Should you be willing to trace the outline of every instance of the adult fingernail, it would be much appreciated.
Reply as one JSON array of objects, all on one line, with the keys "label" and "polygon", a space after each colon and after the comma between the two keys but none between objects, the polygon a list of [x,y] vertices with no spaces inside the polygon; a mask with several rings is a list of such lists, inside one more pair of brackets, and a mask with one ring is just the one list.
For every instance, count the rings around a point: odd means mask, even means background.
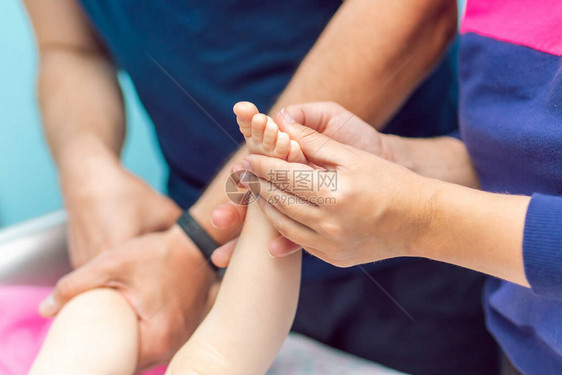
[{"label": "adult fingernail", "polygon": [[39,308],[39,313],[43,316],[49,316],[53,315],[56,309],[56,304],[53,295],[51,294],[40,303]]},{"label": "adult fingernail", "polygon": [[273,253],[271,252],[276,250],[276,245],[275,247],[274,242],[272,242],[269,247],[267,252],[268,254],[271,258],[275,258],[276,257],[272,254]]},{"label": "adult fingernail", "polygon": [[285,108],[282,108],[281,111],[282,114],[287,121],[291,122],[295,122],[294,118],[293,118]]},{"label": "adult fingernail", "polygon": [[271,249],[270,247],[267,251],[267,255],[268,254],[270,258],[275,259],[276,257],[271,253]]},{"label": "adult fingernail", "polygon": [[210,224],[216,229],[219,229],[216,225],[214,221],[212,215],[209,220],[210,220]]}]

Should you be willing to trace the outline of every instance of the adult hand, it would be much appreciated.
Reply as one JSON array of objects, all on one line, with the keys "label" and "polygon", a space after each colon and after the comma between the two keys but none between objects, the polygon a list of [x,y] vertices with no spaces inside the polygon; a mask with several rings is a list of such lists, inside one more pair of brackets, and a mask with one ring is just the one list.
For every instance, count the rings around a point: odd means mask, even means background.
[{"label": "adult hand", "polygon": [[66,209],[68,213],[68,233],[69,253],[72,265],[77,268],[101,252],[115,247],[141,234],[165,230],[172,226],[181,213],[179,207],[171,200],[155,191],[147,184],[120,165],[118,160],[109,160],[99,157],[85,162],[78,172],[61,174],[61,184],[63,188]]},{"label": "adult hand", "polygon": [[[414,256],[417,249],[414,244],[420,243],[425,229],[430,223],[432,214],[431,207],[434,191],[433,180],[424,178],[399,165],[353,147],[339,143],[303,125],[295,123],[282,129],[299,143],[311,165],[298,164],[259,155],[248,155],[244,167],[253,171],[261,180],[259,203],[272,224],[283,236],[300,245],[314,255],[334,265],[344,267],[399,256]],[[317,182],[320,171],[337,174],[337,188],[316,185],[314,189],[298,189],[297,176],[303,173],[313,174]],[[286,249],[270,248],[271,256],[283,256],[289,253]]]},{"label": "adult hand", "polygon": [[[379,133],[371,126],[337,103],[331,102],[317,102],[288,106],[277,113],[274,118],[280,129],[286,132],[291,128],[292,124],[296,122],[327,136],[341,143],[347,144],[393,161],[396,147],[392,147],[393,143],[389,136]],[[240,206],[233,203],[225,203],[213,210],[212,219],[213,225],[218,228],[225,229],[235,225],[242,225],[246,206]],[[232,254],[236,240],[232,240],[219,248],[213,253],[212,262],[219,267],[226,267]],[[280,235],[270,245],[274,252],[286,253],[298,250],[300,246]],[[239,172],[243,170],[242,164],[237,164],[232,172]]]},{"label": "adult hand", "polygon": [[167,362],[177,350],[189,337],[201,321],[211,305],[213,298],[211,286],[216,279],[215,274],[194,244],[189,240],[177,225],[167,231],[143,235],[129,241],[110,251],[102,253],[83,266],[65,276],[59,280],[52,295],[43,301],[40,307],[40,313],[45,316],[54,316],[65,303],[77,295],[93,288],[104,287],[116,288],[126,297],[139,315],[140,331],[140,344],[139,369],[144,369]]},{"label": "adult hand", "polygon": [[345,108],[338,104],[333,102],[314,102],[288,106],[277,113],[275,119],[281,131],[287,132],[293,129],[293,124],[297,123],[305,126],[340,143],[346,144],[389,160],[394,161],[394,147],[390,136],[380,133],[370,125]]}]

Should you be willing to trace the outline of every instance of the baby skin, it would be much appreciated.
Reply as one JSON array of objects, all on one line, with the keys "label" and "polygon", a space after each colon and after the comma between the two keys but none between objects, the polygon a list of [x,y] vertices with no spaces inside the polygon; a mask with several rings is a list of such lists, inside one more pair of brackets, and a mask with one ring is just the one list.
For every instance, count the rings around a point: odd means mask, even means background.
[{"label": "baby skin", "polygon": [[[249,205],[243,228],[214,305],[208,315],[187,343],[175,355],[168,369],[168,375],[190,374],[221,375],[264,375],[277,354],[289,331],[295,315],[300,285],[301,251],[280,259],[270,257],[268,251],[269,243],[278,235],[256,203]],[[280,131],[271,118],[259,113],[253,104],[241,101],[234,108],[240,130],[247,140],[247,151],[297,162],[306,162],[305,158],[298,144],[291,141],[288,135]]]},{"label": "baby skin", "polygon": [[[279,259],[270,257],[268,251],[269,243],[278,235],[257,204],[251,204],[248,208],[245,222],[235,250],[214,304],[209,313],[191,337],[174,356],[167,370],[168,375],[192,374],[207,375],[262,375],[266,373],[290,330],[296,310],[299,292],[301,267],[301,252]],[[97,289],[79,295],[72,300],[59,312],[33,365],[30,375],[55,374],[116,375],[132,375],[136,369],[138,350],[138,320],[132,308],[117,291],[110,289]],[[288,135],[280,131],[271,118],[259,113],[253,103],[241,102],[234,108],[240,128],[247,141],[248,151],[297,162],[304,162],[305,158],[298,144],[290,140]]]},{"label": "baby skin", "polygon": [[241,132],[245,137],[247,148],[249,153],[259,154],[273,157],[297,163],[306,163],[307,161],[298,143],[290,138],[288,134],[279,130],[278,126],[269,116],[260,113],[255,105],[249,102],[239,102],[234,106],[233,110],[237,117],[237,121]]},{"label": "baby skin", "polygon": [[138,345],[138,321],[135,312],[124,298],[116,291],[112,289],[96,289],[79,295],[67,303],[58,314],[50,328],[42,347],[31,368],[29,375],[73,374],[90,375],[110,375],[133,374],[137,365]]}]

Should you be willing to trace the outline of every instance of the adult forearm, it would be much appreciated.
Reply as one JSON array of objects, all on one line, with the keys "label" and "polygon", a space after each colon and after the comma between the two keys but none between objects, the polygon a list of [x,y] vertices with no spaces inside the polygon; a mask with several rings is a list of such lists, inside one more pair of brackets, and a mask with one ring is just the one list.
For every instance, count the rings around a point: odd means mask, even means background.
[{"label": "adult forearm", "polygon": [[471,189],[479,187],[478,179],[466,147],[463,142],[455,138],[445,137],[426,139],[412,139],[393,136],[384,136],[398,163],[423,176],[431,178],[426,185],[433,192],[429,211],[430,224],[427,230],[422,231],[422,240],[416,245],[416,254],[441,261],[458,265],[488,274],[523,285],[528,286],[523,265],[522,247],[524,223],[529,197],[497,194]]},{"label": "adult forearm", "polygon": [[61,46],[51,46],[41,50],[38,89],[43,124],[45,133],[64,185],[64,178],[85,173],[91,163],[108,162],[114,163],[118,162],[125,132],[123,101],[114,68],[104,56],[97,54]]},{"label": "adult forearm", "polygon": [[424,138],[407,138],[390,135],[385,135],[384,138],[385,149],[388,154],[387,158],[423,176],[435,179],[469,187],[478,188],[479,184],[478,178],[469,154],[464,143],[456,138],[448,137]]},{"label": "adult forearm", "polygon": [[287,105],[315,101],[335,101],[380,129],[398,109],[412,91],[431,70],[439,60],[456,31],[457,19],[456,1],[443,0],[410,0],[397,2],[381,0],[348,0],[341,6],[299,68],[273,109],[273,112]]},{"label": "adult forearm", "polygon": [[462,266],[526,286],[529,285],[524,271],[522,245],[526,213],[530,198],[525,196],[494,194],[445,183],[436,182],[431,207],[432,208],[430,224],[418,243],[418,254],[433,259]]}]

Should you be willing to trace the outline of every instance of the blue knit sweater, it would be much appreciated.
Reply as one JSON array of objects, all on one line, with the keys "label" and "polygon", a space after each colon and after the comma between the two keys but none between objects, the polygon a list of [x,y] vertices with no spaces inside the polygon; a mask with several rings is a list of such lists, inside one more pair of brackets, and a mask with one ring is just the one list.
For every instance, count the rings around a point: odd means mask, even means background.
[{"label": "blue knit sweater", "polygon": [[[473,9],[469,0],[467,14],[470,19],[461,36],[459,76],[460,80],[460,117],[461,137],[468,149],[480,179],[482,188],[488,191],[532,196],[526,217],[523,244],[524,269],[531,289],[494,279],[486,287],[484,301],[488,327],[514,365],[525,374],[562,374],[562,58],[554,50],[561,46],[546,43],[536,44],[541,36],[548,36],[548,30],[542,34],[519,33],[517,29],[484,19],[487,11],[503,11],[512,18],[517,10],[525,11],[521,1],[516,1],[518,7],[510,7],[508,0],[501,3],[484,3]],[[562,24],[562,7],[545,9],[545,23],[554,18]],[[527,2],[528,7],[541,7],[541,2]],[[520,25],[526,25],[523,17]]]}]

